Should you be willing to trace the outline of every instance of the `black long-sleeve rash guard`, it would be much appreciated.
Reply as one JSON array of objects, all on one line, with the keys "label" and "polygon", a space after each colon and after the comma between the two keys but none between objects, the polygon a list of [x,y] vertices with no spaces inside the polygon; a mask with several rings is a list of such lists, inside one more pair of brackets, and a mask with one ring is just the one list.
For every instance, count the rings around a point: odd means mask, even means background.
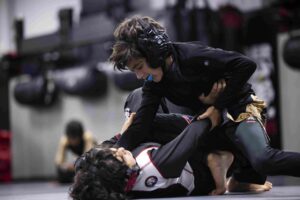
[{"label": "black long-sleeve rash guard", "polygon": [[250,94],[254,93],[247,81],[254,72],[256,68],[256,64],[248,58],[238,53],[204,46],[196,42],[192,43],[173,43],[174,50],[173,54],[175,61],[169,69],[167,69],[161,81],[157,83],[150,81],[146,81],[143,87],[143,100],[133,123],[119,140],[118,144],[130,150],[135,147],[140,143],[146,140],[149,135],[149,131],[160,102],[161,97],[165,97],[175,104],[188,107],[201,113],[205,110],[205,106],[199,101],[198,96],[203,93],[208,94],[215,82],[223,78],[226,80],[226,88],[213,105],[220,110],[227,109],[229,113],[236,115],[237,105],[248,103]]}]

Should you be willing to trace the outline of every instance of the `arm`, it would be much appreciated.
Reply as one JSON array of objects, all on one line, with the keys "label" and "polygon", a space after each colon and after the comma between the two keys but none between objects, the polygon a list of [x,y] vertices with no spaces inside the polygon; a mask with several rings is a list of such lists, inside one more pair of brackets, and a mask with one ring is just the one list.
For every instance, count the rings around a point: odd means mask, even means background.
[{"label": "arm", "polygon": [[62,137],[59,142],[59,143],[55,159],[55,163],[57,166],[61,166],[65,161],[66,145],[67,142],[65,137]]},{"label": "arm", "polygon": [[212,88],[209,94],[206,97],[203,92],[198,98],[203,104],[209,105],[213,105],[218,97],[224,90],[226,86],[226,83],[224,79],[221,79],[214,83]]},{"label": "arm", "polygon": [[243,90],[247,82],[256,69],[256,64],[251,60],[245,56],[241,54],[235,52],[212,48],[199,45],[191,45],[180,51],[178,55],[185,58],[181,62],[180,69],[182,73],[186,80],[191,82],[195,84],[203,84],[207,86],[202,92],[206,92],[208,93],[211,89],[213,82],[214,82],[220,79],[225,79],[226,83],[226,87],[224,91],[217,99],[213,106],[218,109],[221,110],[231,105],[238,96]]},{"label": "arm", "polygon": [[[152,142],[161,144],[165,144],[173,139],[181,133],[191,122],[193,118],[194,117],[186,115],[171,113],[173,114],[169,114],[157,113],[153,121],[151,131],[151,135],[147,140],[146,142]],[[136,113],[132,113],[129,118],[123,125],[122,130],[120,134],[121,134],[130,126],[133,121],[135,114]]]},{"label": "arm", "polygon": [[93,135],[89,132],[85,132],[84,135],[84,143],[85,141],[84,152],[85,152],[89,151],[92,147],[93,149],[93,147],[95,143],[93,137]]},{"label": "arm", "polygon": [[[173,139],[182,132],[187,125],[190,124],[193,117],[185,115],[177,114],[172,113],[174,114],[156,114],[154,121],[153,119],[152,132],[152,137],[151,139],[150,137],[148,142],[156,142],[160,144],[164,144],[172,140]],[[117,143],[117,142],[121,136],[128,128],[132,123],[136,113],[131,113],[129,117],[124,123],[121,129],[121,132],[110,139],[103,142],[109,144],[113,145]]]},{"label": "arm", "polygon": [[188,160],[195,156],[199,158],[202,158],[204,152],[198,150],[200,146],[204,145],[202,138],[203,138],[203,134],[207,133],[210,126],[209,120],[204,120],[200,121],[196,121],[187,126],[176,138],[164,145],[157,149],[152,151],[151,153],[152,160],[155,165],[159,170],[162,175],[166,178],[173,178],[178,177],[181,173]]},{"label": "arm", "polygon": [[[210,105],[214,104],[219,95],[223,92],[226,86],[226,83],[224,79],[222,79],[217,82],[214,83],[212,88],[210,92],[207,96],[204,96],[204,94],[198,97],[201,102],[205,104]],[[212,125],[211,130],[221,122],[221,116],[220,111],[213,106],[210,106],[206,111],[199,116],[198,115],[197,120],[201,120],[207,118],[209,118],[211,121]]]},{"label": "arm", "polygon": [[137,112],[134,120],[133,121],[132,125],[128,127],[128,129],[123,133],[121,137],[117,143],[120,147],[123,147],[128,150],[132,150],[145,140],[145,139],[149,137],[150,133],[151,126],[159,105],[160,104],[161,96],[156,94],[151,91],[151,84],[157,84],[155,83],[150,82],[145,82],[145,84],[143,88],[143,97],[141,105]]},{"label": "arm", "polygon": [[226,83],[226,87],[223,93],[221,93],[214,104],[214,107],[220,110],[227,107],[234,99],[237,95],[237,91],[240,91],[244,85],[245,85],[256,69],[256,63],[244,56],[242,56],[226,64],[226,70],[229,76],[229,77]]},{"label": "arm", "polygon": [[170,113],[172,114],[157,114],[154,120],[153,125],[153,129],[152,133],[153,133],[151,140],[153,142],[161,144],[165,144],[169,142],[179,135],[191,122],[193,118],[194,117],[190,116],[178,114]]},{"label": "arm", "polygon": [[226,88],[224,89],[223,93],[220,93],[213,105],[208,108],[205,113],[204,113],[197,118],[199,120],[206,119],[204,118],[209,118],[211,121],[212,125],[211,129],[212,129],[216,126],[221,123],[221,116],[220,111],[221,111],[233,102],[238,96],[243,87],[254,72],[256,68],[256,64],[252,61],[246,58],[247,57],[242,58],[242,55],[240,58],[226,64],[232,67],[227,67],[230,71],[228,80],[226,84]]},{"label": "arm", "polygon": [[135,117],[136,113],[131,113],[129,116],[128,120],[127,118],[126,120],[122,126],[120,133],[122,135],[128,128],[132,123]]},{"label": "arm", "polygon": [[102,142],[102,144],[106,144],[110,146],[114,146],[117,143],[121,136],[128,128],[132,123],[136,113],[131,113],[122,126],[120,133],[118,133],[111,138]]}]

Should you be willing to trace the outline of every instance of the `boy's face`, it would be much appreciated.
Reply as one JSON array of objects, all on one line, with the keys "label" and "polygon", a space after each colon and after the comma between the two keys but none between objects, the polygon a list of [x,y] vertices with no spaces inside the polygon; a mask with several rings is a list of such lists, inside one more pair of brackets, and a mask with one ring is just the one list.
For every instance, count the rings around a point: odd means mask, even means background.
[{"label": "boy's face", "polygon": [[142,79],[146,80],[149,75],[152,75],[153,81],[156,82],[160,82],[162,78],[163,74],[162,68],[160,67],[159,67],[155,69],[150,67],[149,65],[144,58],[131,58],[133,59],[129,59],[127,63],[127,66],[129,70],[135,73],[138,79]]}]

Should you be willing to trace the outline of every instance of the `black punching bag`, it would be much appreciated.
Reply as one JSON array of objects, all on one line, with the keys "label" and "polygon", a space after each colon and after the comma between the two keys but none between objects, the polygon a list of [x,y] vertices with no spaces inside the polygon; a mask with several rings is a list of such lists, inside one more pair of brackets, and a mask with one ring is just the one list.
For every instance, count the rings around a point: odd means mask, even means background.
[{"label": "black punching bag", "polygon": [[290,37],[286,42],[283,49],[283,56],[284,60],[291,68],[300,70],[300,36],[296,36],[294,37]]}]

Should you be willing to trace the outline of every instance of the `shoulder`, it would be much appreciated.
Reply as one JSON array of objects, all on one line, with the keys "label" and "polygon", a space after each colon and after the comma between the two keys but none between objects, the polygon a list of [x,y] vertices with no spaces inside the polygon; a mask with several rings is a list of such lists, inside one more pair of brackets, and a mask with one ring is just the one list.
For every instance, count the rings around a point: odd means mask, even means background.
[{"label": "shoulder", "polygon": [[[224,50],[219,48],[215,48],[208,46],[204,45],[197,41],[194,42],[176,43],[173,44],[173,45],[177,55],[179,62],[191,64],[199,62],[204,62],[204,65],[206,61],[213,62],[211,61],[225,63],[232,60],[242,56],[243,55],[237,52]],[[213,64],[217,64],[219,63],[215,63]]]},{"label": "shoulder", "polygon": [[126,101],[129,101],[134,98],[141,98],[142,94],[142,88],[138,88],[129,93],[128,97],[127,97]]},{"label": "shoulder", "polygon": [[92,140],[93,138],[93,134],[89,131],[85,131],[83,135],[84,140]]},{"label": "shoulder", "polygon": [[60,143],[59,141],[60,146],[67,146],[68,145],[68,141],[66,136],[62,136],[60,139]]},{"label": "shoulder", "polygon": [[128,111],[129,113],[133,112],[137,112],[137,111],[140,106],[142,99],[142,88],[137,88],[139,89],[136,89],[129,94],[125,102],[124,106],[124,110],[125,112]]},{"label": "shoulder", "polygon": [[199,42],[177,42],[172,44],[176,53],[178,57],[181,61],[185,61],[194,57],[196,57],[202,55],[203,52],[208,50],[208,47]]}]

